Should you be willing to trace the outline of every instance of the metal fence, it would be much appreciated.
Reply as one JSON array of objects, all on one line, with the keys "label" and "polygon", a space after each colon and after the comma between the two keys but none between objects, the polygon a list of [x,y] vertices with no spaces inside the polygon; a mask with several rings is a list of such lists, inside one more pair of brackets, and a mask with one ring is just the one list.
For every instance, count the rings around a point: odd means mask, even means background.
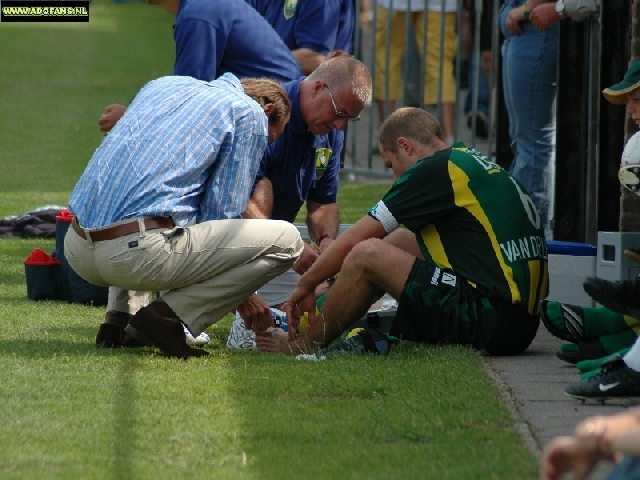
[{"label": "metal fence", "polygon": [[[560,22],[557,102],[555,222],[554,239],[594,242],[598,231],[614,231],[624,228],[625,202],[631,201],[623,196],[622,216],[617,172],[625,137],[627,117],[622,107],[610,104],[602,99],[601,90],[621,80],[633,55],[638,56],[632,23],[638,15],[640,0],[610,0],[601,3],[600,16],[580,23],[568,20]],[[454,129],[454,139],[476,148],[505,168],[509,168],[513,155],[508,134],[508,121],[502,93],[499,17],[500,0],[457,0],[457,54],[455,60],[456,99]],[[350,124],[347,134],[345,164],[343,170],[347,180],[369,181],[377,179],[390,180],[393,176],[385,167],[375,149],[379,124],[375,104],[362,111],[362,121]],[[419,106],[438,116],[443,105],[440,101],[433,107],[425,106],[421,94],[425,76],[425,59],[417,53],[427,45],[427,31],[416,42],[411,23],[407,20],[404,28],[405,46],[401,77],[405,96],[396,106],[411,105]],[[484,5],[492,5],[492,68],[489,87],[491,100],[487,117],[488,129],[486,138],[480,138],[475,133],[478,105],[477,95],[481,72],[479,42],[481,10]],[[366,11],[368,1],[371,21],[356,23],[354,38],[354,54],[368,66],[375,82],[376,66],[374,60],[376,56],[375,27],[378,20],[378,3],[389,2],[389,9],[393,8],[394,0],[354,0],[356,12]],[[470,50],[463,37],[466,31],[463,1],[476,10]],[[470,111],[466,113],[463,106],[470,84],[473,92]],[[429,0],[395,0],[399,2],[419,3],[424,8],[428,8]],[[466,62],[473,59],[470,76],[464,79]],[[640,228],[640,215],[636,213],[633,229]],[[388,43],[383,47],[389,56]]]},{"label": "metal fence", "polygon": [[[479,46],[480,24],[480,12],[483,6],[483,0],[468,0],[468,8],[476,8],[475,24],[471,25],[463,7],[463,0],[457,0],[456,28],[457,32],[456,53],[454,64],[455,80],[454,141],[462,141],[488,155],[495,151],[495,133],[496,105],[494,101],[490,102],[487,114],[481,118],[487,122],[487,135],[475,135],[478,128],[478,93],[482,75]],[[437,90],[437,104],[425,105],[422,93],[425,87],[426,57],[418,52],[427,52],[429,28],[425,14],[422,18],[422,36],[417,38],[410,15],[404,15],[404,29],[400,34],[404,36],[404,52],[401,75],[403,90],[403,98],[396,102],[395,108],[409,105],[421,107],[440,118],[442,107],[442,74],[437,85],[431,86]],[[359,176],[382,179],[392,179],[392,174],[384,166],[377,150],[378,110],[375,101],[362,112],[362,121],[349,125],[345,141],[346,154],[343,172],[352,180]],[[376,44],[376,26],[379,22],[378,0],[355,0],[356,12],[362,12],[360,23],[356,20],[354,36],[354,54],[367,65],[376,85],[376,56],[381,54]],[[382,54],[386,63],[382,101],[385,118],[390,112],[388,107],[389,93],[389,64],[391,52],[391,36],[399,34],[392,27],[391,16],[387,15],[387,24],[382,23],[386,36]],[[494,100],[499,61],[499,37],[498,20],[499,0],[484,0],[494,2],[492,31],[494,35],[492,49],[493,69],[489,86],[490,96]],[[428,10],[429,0],[405,0],[406,6],[395,0],[400,8]],[[440,57],[439,71],[443,70],[442,62],[444,46],[443,33],[439,38]],[[388,11],[394,10],[394,0],[388,0]],[[445,16],[441,15],[440,32],[444,30]],[[476,32],[470,38],[463,34],[472,31]],[[439,5],[443,14],[445,5],[443,0]],[[369,21],[361,21],[368,13]],[[465,100],[470,108],[465,112]]]}]

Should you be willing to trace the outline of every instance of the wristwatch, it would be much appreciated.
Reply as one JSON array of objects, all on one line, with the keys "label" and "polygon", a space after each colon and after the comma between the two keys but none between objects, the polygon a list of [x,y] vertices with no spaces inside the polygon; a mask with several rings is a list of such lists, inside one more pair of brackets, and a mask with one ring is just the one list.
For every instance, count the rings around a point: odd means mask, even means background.
[{"label": "wristwatch", "polygon": [[564,18],[564,13],[565,9],[564,0],[557,0],[555,4],[555,9],[558,14],[560,18]]}]

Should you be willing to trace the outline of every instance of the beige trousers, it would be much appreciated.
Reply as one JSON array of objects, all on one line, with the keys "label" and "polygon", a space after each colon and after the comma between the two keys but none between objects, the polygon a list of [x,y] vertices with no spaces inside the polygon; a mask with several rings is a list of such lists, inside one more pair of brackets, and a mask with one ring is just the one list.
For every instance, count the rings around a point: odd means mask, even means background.
[{"label": "beige trousers", "polygon": [[206,222],[188,227],[178,227],[168,230],[157,229],[137,232],[110,240],[95,242],[83,239],[71,228],[65,238],[65,253],[71,267],[88,282],[101,286],[114,286],[121,289],[139,291],[168,291],[161,297],[191,329],[195,336],[233,310],[261,286],[293,265],[302,252],[303,242],[296,227],[287,222],[272,220],[220,220]]},{"label": "beige trousers", "polygon": [[109,288],[108,296],[107,311],[114,311],[126,313],[133,315],[141,308],[146,306],[154,299],[156,292],[136,291],[125,290],[111,285]]}]

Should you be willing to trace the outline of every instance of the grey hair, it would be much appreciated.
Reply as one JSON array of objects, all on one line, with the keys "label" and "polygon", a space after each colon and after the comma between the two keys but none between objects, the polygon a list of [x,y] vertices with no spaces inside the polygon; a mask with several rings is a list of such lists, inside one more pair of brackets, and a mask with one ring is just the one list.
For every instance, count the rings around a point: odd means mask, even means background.
[{"label": "grey hair", "polygon": [[350,55],[340,55],[324,62],[313,72],[307,77],[311,81],[319,80],[327,84],[332,88],[337,90],[349,86],[351,91],[362,104],[366,106],[370,104],[372,100],[372,79],[365,65],[354,57]]}]

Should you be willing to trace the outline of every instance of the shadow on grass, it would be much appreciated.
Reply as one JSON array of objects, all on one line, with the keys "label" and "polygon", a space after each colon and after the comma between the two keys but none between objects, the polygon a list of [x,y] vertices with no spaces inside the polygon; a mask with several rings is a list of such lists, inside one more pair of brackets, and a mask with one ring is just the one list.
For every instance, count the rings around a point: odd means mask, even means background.
[{"label": "shadow on grass", "polygon": [[52,338],[48,338],[48,335],[43,335],[43,339],[34,339],[22,340],[20,339],[0,340],[0,356],[16,356],[31,359],[36,359],[49,358],[57,356],[78,356],[85,357],[90,355],[104,357],[112,357],[115,355],[128,355],[137,357],[153,355],[164,356],[160,351],[149,347],[139,348],[123,348],[117,349],[97,348],[94,343],[86,342],[80,342],[72,340],[63,340],[51,334]]}]

